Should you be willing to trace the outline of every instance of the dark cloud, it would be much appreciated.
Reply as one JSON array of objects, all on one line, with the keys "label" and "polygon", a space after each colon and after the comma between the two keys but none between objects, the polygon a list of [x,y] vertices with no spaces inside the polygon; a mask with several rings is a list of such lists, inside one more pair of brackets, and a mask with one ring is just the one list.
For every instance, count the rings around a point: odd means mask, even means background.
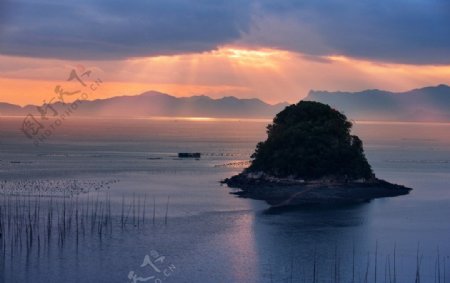
[{"label": "dark cloud", "polygon": [[261,0],[255,20],[257,28],[247,36],[248,43],[265,44],[318,56],[334,54],[393,62],[420,64],[450,64],[450,0],[361,0],[357,1],[339,0],[306,1],[284,0],[277,1]]},{"label": "dark cloud", "polygon": [[304,0],[90,0],[39,0],[16,0],[8,2],[0,1],[0,53],[38,57],[82,59],[108,59],[207,51],[224,44],[236,42],[257,46],[274,47],[300,52],[312,58],[329,55],[342,55],[384,61],[417,64],[450,64],[450,0]]},{"label": "dark cloud", "polygon": [[246,31],[250,23],[250,4],[245,0],[219,0],[215,1],[201,0],[98,0],[94,1],[82,0],[57,1],[53,0],[41,1],[11,1],[6,12],[10,17],[3,23],[4,28],[0,30],[0,52],[4,54],[23,55],[42,57],[85,59],[105,59],[206,51],[213,49],[219,45],[238,39],[242,32]]}]

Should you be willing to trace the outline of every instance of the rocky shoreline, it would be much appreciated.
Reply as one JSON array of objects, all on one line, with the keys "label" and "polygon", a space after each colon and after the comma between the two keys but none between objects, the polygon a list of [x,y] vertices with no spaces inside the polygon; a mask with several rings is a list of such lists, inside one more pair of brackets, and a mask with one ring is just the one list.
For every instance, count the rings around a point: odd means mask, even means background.
[{"label": "rocky shoreline", "polygon": [[261,174],[243,173],[221,181],[231,187],[240,189],[235,194],[241,197],[263,200],[274,207],[289,206],[294,206],[308,204],[329,204],[352,203],[365,202],[377,198],[400,196],[408,194],[412,189],[401,185],[393,184],[383,180],[375,178],[368,180],[351,180],[345,181],[339,180],[308,180],[308,181],[290,178],[277,178]]}]

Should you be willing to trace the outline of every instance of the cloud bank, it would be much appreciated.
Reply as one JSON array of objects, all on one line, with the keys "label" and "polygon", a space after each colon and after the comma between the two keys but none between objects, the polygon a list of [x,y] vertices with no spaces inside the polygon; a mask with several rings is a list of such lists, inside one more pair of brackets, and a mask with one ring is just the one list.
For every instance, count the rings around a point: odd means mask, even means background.
[{"label": "cloud bank", "polygon": [[69,59],[117,59],[203,52],[213,50],[228,44],[238,44],[261,48],[274,48],[301,53],[312,58],[333,55],[340,55],[377,61],[413,64],[450,64],[450,2],[446,0],[363,0],[359,1],[337,0],[308,1],[288,0],[137,0],[78,0],[57,1],[53,0],[7,0],[0,3],[0,53],[6,55]]},{"label": "cloud bank", "polygon": [[63,1],[53,0],[39,1],[35,0],[27,1],[18,0],[4,4],[6,18],[1,29],[0,52],[9,55],[69,59],[114,59],[208,51],[237,39],[250,27],[250,4],[244,0],[218,0],[214,1],[202,0],[94,0],[71,0]]}]

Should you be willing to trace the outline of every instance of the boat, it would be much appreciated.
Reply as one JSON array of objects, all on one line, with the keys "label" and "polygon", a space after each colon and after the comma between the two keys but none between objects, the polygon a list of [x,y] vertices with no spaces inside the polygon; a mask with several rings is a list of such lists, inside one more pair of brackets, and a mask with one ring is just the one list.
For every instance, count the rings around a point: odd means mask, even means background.
[{"label": "boat", "polygon": [[187,153],[183,152],[185,153],[178,153],[178,157],[181,158],[199,158],[201,157],[201,153],[196,152],[194,153]]}]

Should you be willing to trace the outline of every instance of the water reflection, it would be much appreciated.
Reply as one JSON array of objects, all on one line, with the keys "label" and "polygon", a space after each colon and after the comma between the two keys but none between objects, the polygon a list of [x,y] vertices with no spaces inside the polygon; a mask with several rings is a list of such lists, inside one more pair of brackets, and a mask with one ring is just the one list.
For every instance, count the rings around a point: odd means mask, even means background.
[{"label": "water reflection", "polygon": [[316,280],[330,280],[330,276],[338,276],[348,278],[352,275],[353,255],[353,249],[358,262],[355,262],[356,267],[360,267],[361,257],[365,257],[369,246],[367,234],[367,220],[370,213],[370,204],[364,203],[363,204],[330,206],[311,206],[291,208],[270,208],[257,213],[252,227],[258,254],[262,263],[260,272],[260,276],[269,280],[290,282],[290,278],[295,282],[304,280],[311,281],[315,275]]}]

